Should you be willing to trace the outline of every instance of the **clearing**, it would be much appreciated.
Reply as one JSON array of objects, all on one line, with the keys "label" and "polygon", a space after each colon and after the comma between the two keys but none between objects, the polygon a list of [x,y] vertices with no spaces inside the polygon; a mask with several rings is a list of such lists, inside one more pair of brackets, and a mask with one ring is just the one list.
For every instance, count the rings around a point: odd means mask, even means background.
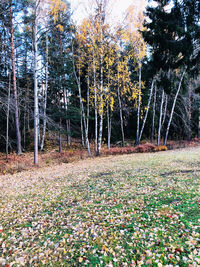
[{"label": "clearing", "polygon": [[131,266],[200,266],[200,151],[200,147],[156,153],[113,156],[103,158],[89,159],[74,163],[65,164],[8,175],[0,176],[0,266]]}]

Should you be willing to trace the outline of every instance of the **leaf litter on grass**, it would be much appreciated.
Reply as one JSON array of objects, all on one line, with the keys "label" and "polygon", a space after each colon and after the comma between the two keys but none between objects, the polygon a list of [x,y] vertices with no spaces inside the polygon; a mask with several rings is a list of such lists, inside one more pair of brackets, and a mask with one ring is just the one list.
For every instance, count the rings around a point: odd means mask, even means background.
[{"label": "leaf litter on grass", "polygon": [[60,170],[49,168],[36,173],[24,172],[17,175],[0,178],[4,186],[0,194],[0,266],[112,266],[200,266],[200,185],[198,164],[200,156],[200,147],[190,150],[170,151],[157,154],[127,155],[99,159],[87,160],[81,163],[58,166]]}]

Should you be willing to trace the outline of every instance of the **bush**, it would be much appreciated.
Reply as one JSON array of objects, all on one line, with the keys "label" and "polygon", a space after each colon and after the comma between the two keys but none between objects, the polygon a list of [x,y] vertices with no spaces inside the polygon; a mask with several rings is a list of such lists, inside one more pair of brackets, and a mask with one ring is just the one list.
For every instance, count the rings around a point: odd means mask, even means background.
[{"label": "bush", "polygon": [[148,143],[133,147],[134,146],[121,147],[114,147],[109,150],[107,148],[105,151],[101,151],[104,153],[102,154],[111,155],[128,154],[133,153],[139,153],[150,152],[154,152],[155,150],[155,145]]},{"label": "bush", "polygon": [[151,152],[155,151],[155,145],[148,143],[144,144],[142,144],[137,146],[136,148],[136,152],[142,153],[147,152]]},{"label": "bush", "polygon": [[162,145],[163,146],[156,146],[154,151],[156,152],[163,151],[167,151],[168,150],[166,146]]}]

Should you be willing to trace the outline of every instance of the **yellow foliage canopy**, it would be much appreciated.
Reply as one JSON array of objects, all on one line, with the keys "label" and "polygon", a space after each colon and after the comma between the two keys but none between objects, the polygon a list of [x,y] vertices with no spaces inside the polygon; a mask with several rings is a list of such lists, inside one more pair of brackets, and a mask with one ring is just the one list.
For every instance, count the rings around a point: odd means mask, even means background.
[{"label": "yellow foliage canopy", "polygon": [[[49,0],[50,6],[50,11],[49,13],[53,16],[54,22],[55,24],[58,21],[60,12],[66,12],[67,8],[67,7],[66,3],[61,0]],[[58,27],[61,31],[61,25],[58,25]]]}]

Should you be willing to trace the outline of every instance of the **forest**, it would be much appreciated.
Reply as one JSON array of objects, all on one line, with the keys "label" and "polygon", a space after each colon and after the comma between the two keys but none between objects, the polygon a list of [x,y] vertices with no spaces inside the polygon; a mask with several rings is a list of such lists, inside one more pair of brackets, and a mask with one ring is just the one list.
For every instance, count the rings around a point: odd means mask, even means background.
[{"label": "forest", "polygon": [[200,0],[175,0],[133,1],[122,16],[116,15],[115,21],[110,19],[115,4],[120,3],[125,6],[126,0],[82,0],[78,2],[86,4],[86,12],[77,18],[74,2],[65,0],[0,0],[0,191],[0,266],[7,267],[40,266],[92,267],[200,267],[200,72]]},{"label": "forest", "polygon": [[63,0],[1,0],[0,7],[0,123],[1,127],[0,136],[0,151],[8,155],[15,150],[19,155],[28,151],[34,151],[34,163],[38,165],[38,153],[45,150],[53,140],[59,152],[63,151],[63,144],[70,148],[73,142],[78,142],[88,151],[88,155],[100,155],[102,146],[107,146],[108,150],[115,145],[124,147],[130,142],[134,145],[138,145],[142,142],[150,142],[158,146],[167,144],[168,140],[190,140],[194,138],[200,138],[200,82],[199,78],[200,60],[200,0],[162,0],[150,1],[144,10],[136,10],[135,5],[130,5],[126,12],[122,23],[118,23],[114,26],[108,23],[108,0],[92,0],[94,8],[78,25],[73,20],[73,11],[70,7],[70,2]]}]

